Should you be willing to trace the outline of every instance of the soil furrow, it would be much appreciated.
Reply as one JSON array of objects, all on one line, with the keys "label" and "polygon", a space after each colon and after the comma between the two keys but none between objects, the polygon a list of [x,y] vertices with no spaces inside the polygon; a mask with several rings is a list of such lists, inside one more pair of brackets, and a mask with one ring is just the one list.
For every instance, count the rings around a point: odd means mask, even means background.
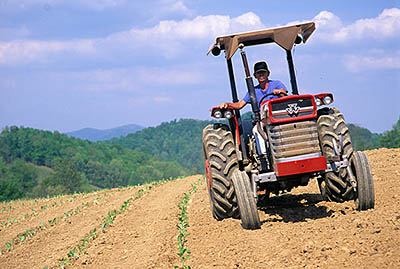
[{"label": "soil furrow", "polygon": [[399,196],[400,190],[399,175],[400,149],[391,150],[383,149],[367,152],[371,164],[375,182],[376,205],[374,210],[361,212],[355,211],[353,202],[339,203],[325,202],[321,200],[316,182],[312,182],[306,187],[302,187],[282,196],[271,198],[270,205],[259,211],[262,224],[261,230],[249,231],[243,230],[240,225],[240,220],[229,219],[221,221],[214,220],[211,215],[206,185],[203,185],[193,197],[193,205],[189,211],[190,225],[189,231],[190,235],[188,245],[192,252],[192,256],[188,263],[193,268],[234,268],[311,267],[336,268],[351,267],[374,268],[398,268],[400,264],[400,209]]},{"label": "soil furrow", "polygon": [[[10,252],[3,251],[3,255],[0,256],[0,264],[5,264],[7,268],[42,268],[51,264],[58,264],[58,260],[62,258],[92,229],[100,224],[103,218],[109,211],[120,207],[122,202],[137,193],[137,189],[132,189],[127,191],[121,191],[118,195],[108,196],[103,203],[90,207],[76,215],[71,216],[62,220],[54,226],[38,232],[31,240],[27,240],[23,243],[15,246],[15,249]],[[61,208],[53,217],[63,215],[64,209]],[[25,261],[34,261],[32,264]]]},{"label": "soil furrow", "polygon": [[[0,240],[2,246],[3,244],[3,239],[9,239],[10,235],[18,233],[22,229],[19,227],[25,227],[27,222],[32,227],[40,226],[40,222],[44,222],[57,216],[55,214],[59,214],[61,209],[63,213],[73,209],[85,203],[95,201],[100,202],[107,197],[126,190],[127,189],[116,189],[108,190],[86,194],[78,194],[65,196],[61,196],[56,198],[31,200],[36,202],[31,203],[28,201],[19,201],[12,211],[8,212],[4,212],[0,219]],[[12,221],[12,225],[7,225],[5,226],[1,225],[2,221],[6,221],[9,217]],[[13,221],[16,218],[18,222]]]},{"label": "soil furrow", "polygon": [[158,187],[133,204],[126,213],[117,219],[114,224],[100,240],[95,240],[93,244],[87,249],[86,254],[79,259],[74,266],[78,267],[101,268],[171,268],[175,265],[181,264],[177,252],[177,239],[178,231],[176,226],[178,222],[178,204],[181,200],[185,192],[189,192],[193,183],[203,176],[198,175],[169,182]]}]

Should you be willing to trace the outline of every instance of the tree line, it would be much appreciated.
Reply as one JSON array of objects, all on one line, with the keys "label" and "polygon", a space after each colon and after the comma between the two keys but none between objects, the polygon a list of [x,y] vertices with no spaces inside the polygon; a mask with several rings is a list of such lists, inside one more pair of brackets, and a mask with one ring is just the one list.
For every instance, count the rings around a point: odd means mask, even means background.
[{"label": "tree line", "polygon": [[366,150],[380,148],[384,147],[387,148],[400,148],[400,116],[398,120],[393,126],[391,130],[386,131],[381,134],[375,133],[370,132],[367,128],[363,128],[353,124],[348,125],[352,141],[353,147],[356,150]]},{"label": "tree line", "polygon": [[[182,119],[163,123],[158,126],[147,128],[125,137],[117,138],[102,142],[93,142],[69,137],[56,131],[52,132],[22,127],[7,127],[0,133],[0,201],[25,197],[29,198],[81,191],[90,191],[99,188],[111,188],[121,186],[142,184],[150,181],[204,172],[202,145],[201,137],[203,128],[207,125],[216,122],[188,119]],[[363,150],[383,147],[392,148],[400,147],[400,117],[392,129],[381,134],[371,133],[368,129],[352,124],[348,124],[354,150]],[[245,113],[242,118],[249,118],[251,113]]]},{"label": "tree line", "polygon": [[183,167],[179,163],[172,161],[164,161],[145,152],[139,152],[117,145],[108,144],[103,142],[92,142],[69,137],[56,131],[53,132],[13,126],[4,128],[0,135],[0,200],[6,200],[27,197],[37,197],[93,190],[97,188],[110,188],[131,185],[136,185],[165,178],[189,175],[191,171]]}]

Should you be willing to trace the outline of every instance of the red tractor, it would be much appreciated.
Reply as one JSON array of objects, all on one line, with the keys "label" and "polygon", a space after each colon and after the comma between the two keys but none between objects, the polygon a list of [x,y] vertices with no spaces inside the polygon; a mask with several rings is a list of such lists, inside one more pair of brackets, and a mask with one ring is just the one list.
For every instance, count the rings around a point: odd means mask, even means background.
[{"label": "red tractor", "polygon": [[[238,102],[232,59],[236,51],[240,49],[253,115],[252,119],[242,120],[239,111],[231,108],[223,109],[214,106],[211,113],[212,117],[219,119],[225,118],[228,124],[220,123],[209,125],[204,128],[202,139],[209,195],[213,217],[218,220],[232,217],[241,219],[242,227],[246,229],[258,229],[261,225],[257,207],[267,201],[271,193],[287,192],[298,186],[306,186],[312,178],[317,178],[320,191],[324,200],[339,202],[354,200],[358,210],[374,209],[374,192],[373,181],[367,156],[363,152],[353,151],[349,132],[342,113],[334,107],[327,107],[334,101],[332,93],[324,93],[313,95],[308,94],[300,95],[297,86],[292,55],[292,50],[295,44],[305,43],[315,30],[315,24],[311,22],[295,25],[217,37],[209,52],[217,57],[223,49],[226,58],[233,102]],[[290,77],[292,95],[269,100],[262,100],[257,104],[253,81],[251,77],[244,48],[250,46],[275,42],[286,51]]]}]

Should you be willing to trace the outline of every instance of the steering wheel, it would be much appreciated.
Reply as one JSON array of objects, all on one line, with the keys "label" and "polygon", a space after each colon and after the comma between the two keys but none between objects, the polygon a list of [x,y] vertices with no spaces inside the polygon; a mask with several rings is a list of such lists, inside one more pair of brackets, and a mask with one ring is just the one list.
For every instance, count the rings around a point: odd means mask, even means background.
[{"label": "steering wheel", "polygon": [[[269,96],[274,95],[273,91],[272,93],[269,93],[263,96],[259,102],[259,106],[261,106],[261,104],[264,100],[265,98]],[[286,96],[288,95],[288,94],[284,92],[280,92],[279,95],[282,94]]]}]

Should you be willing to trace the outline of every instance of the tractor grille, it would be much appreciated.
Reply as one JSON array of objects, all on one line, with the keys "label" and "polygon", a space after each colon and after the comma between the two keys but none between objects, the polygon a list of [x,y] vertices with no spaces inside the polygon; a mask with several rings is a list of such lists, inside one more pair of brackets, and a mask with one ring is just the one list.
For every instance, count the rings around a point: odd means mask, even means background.
[{"label": "tractor grille", "polygon": [[311,96],[306,98],[287,100],[280,102],[275,102],[271,103],[272,117],[276,120],[286,119],[289,118],[305,116],[312,115],[314,112],[314,108],[312,102]]},{"label": "tractor grille", "polygon": [[305,121],[276,125],[271,125],[267,127],[268,134],[270,142],[272,153],[274,160],[279,162],[279,159],[284,158],[295,157],[300,155],[317,154],[321,153],[320,149],[317,129],[315,120],[311,120]]}]

